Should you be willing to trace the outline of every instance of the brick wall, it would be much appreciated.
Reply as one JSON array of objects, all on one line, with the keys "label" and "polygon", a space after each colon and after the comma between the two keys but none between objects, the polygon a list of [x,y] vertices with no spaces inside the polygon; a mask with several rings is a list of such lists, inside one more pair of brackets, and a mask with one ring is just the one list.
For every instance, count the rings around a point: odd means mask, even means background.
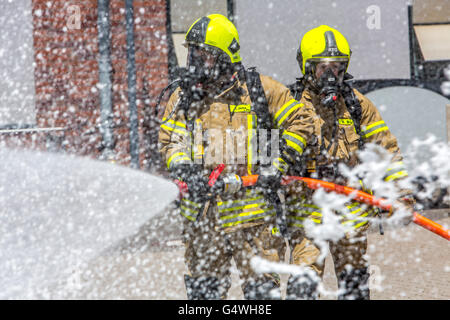
[{"label": "brick wall", "polygon": [[[62,127],[66,128],[61,147],[67,152],[98,158],[101,139],[99,130],[100,104],[98,85],[98,57],[97,0],[72,0],[64,1],[32,0],[33,14],[33,35],[35,54],[35,77],[37,120],[38,127]],[[166,32],[166,0],[153,0],[151,1],[134,1],[135,32],[135,52],[137,76],[137,103],[139,118],[140,168],[147,168],[152,153],[156,152],[155,146],[149,145],[149,129],[146,123],[155,103],[159,91],[168,84],[168,66]],[[125,9],[125,0],[110,0],[111,41],[111,54],[113,73],[113,93],[114,133],[116,141],[114,153],[118,162],[126,165],[130,163],[127,71]],[[73,20],[77,13],[79,9],[79,28]]]}]

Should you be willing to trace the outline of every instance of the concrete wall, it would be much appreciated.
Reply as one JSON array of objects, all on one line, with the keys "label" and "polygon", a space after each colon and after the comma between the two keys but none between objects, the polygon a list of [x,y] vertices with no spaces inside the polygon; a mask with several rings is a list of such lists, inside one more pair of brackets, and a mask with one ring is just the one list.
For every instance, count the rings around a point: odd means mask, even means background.
[{"label": "concrete wall", "polygon": [[349,71],[357,79],[377,79],[410,78],[408,18],[407,7],[408,1],[404,0],[395,1],[385,0],[338,0],[334,1],[322,0],[261,0],[257,1],[247,0],[237,0],[235,4],[237,17],[235,22],[240,33],[241,51],[244,63],[248,66],[257,66],[261,72],[269,75],[286,84],[291,83],[301,74],[296,59],[296,52],[300,44],[300,40],[307,31],[322,24],[326,24],[339,30],[345,35],[350,44],[353,53]]},{"label": "concrete wall", "polygon": [[423,140],[429,134],[436,136],[441,141],[447,141],[446,105],[450,103],[450,100],[434,92],[425,89],[410,87],[390,87],[374,91],[367,94],[367,96],[378,108],[383,118],[392,132],[397,138],[402,149],[407,148],[410,142],[415,138]]}]

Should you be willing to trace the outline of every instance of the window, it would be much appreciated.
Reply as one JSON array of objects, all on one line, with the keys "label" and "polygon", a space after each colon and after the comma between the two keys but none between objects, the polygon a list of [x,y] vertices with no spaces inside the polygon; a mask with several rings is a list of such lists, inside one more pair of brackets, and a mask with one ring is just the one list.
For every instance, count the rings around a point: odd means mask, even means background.
[{"label": "window", "polygon": [[415,25],[414,28],[423,56],[425,61],[436,60],[450,60],[450,23],[448,24],[420,25]]},{"label": "window", "polygon": [[419,45],[425,61],[450,60],[450,1],[442,0],[415,0],[413,8],[413,17],[414,29],[417,39]]}]

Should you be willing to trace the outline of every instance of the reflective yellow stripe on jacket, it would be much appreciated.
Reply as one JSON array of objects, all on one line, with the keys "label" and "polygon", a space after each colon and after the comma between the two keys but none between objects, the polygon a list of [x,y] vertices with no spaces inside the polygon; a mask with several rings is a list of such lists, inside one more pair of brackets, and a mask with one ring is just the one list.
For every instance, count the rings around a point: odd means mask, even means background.
[{"label": "reflective yellow stripe on jacket", "polygon": [[288,147],[292,149],[300,155],[302,155],[303,151],[307,144],[305,139],[301,136],[297,134],[284,130],[282,136],[282,138],[285,142],[287,146]]},{"label": "reflective yellow stripe on jacket", "polygon": [[[289,227],[295,227],[302,228],[305,226],[301,223],[305,220],[308,219],[318,224],[322,224],[322,216],[321,209],[316,205],[305,203],[304,200],[300,200],[296,197],[292,197],[288,200],[287,207],[288,213],[287,218]],[[366,205],[356,202],[346,205],[347,210],[344,212],[339,212],[338,214],[341,218],[341,224],[356,229],[361,227],[368,223],[370,218],[376,214],[376,210],[371,207],[368,211]]]},{"label": "reflective yellow stripe on jacket", "polygon": [[277,157],[279,158],[275,158],[272,162],[272,165],[276,167],[281,173],[285,174],[289,168],[289,166],[281,157]]},{"label": "reflective yellow stripe on jacket", "polygon": [[404,177],[408,176],[408,174],[405,166],[403,162],[401,161],[396,161],[398,162],[393,162],[387,170],[384,179],[386,181],[391,181]]},{"label": "reflective yellow stripe on jacket", "polygon": [[181,201],[180,206],[180,214],[186,218],[191,221],[195,221],[200,209],[201,209],[201,204],[191,201],[185,198],[184,197]]},{"label": "reflective yellow stripe on jacket", "polygon": [[166,120],[168,119],[164,118],[161,120],[165,123],[161,124],[161,128],[165,129],[169,131],[174,132],[181,135],[185,136],[189,135],[189,132],[187,131],[186,124],[183,123],[178,121],[174,121],[173,119]]},{"label": "reflective yellow stripe on jacket", "polygon": [[303,106],[303,104],[299,103],[296,99],[292,99],[282,106],[275,115],[274,117],[274,121],[278,129],[289,116],[291,114],[297,109]]},{"label": "reflective yellow stripe on jacket", "polygon": [[306,219],[310,219],[314,222],[319,224],[321,223],[322,215],[319,207],[312,204],[308,204],[303,202],[299,202],[295,200],[290,200],[288,204],[288,213],[287,218],[288,226],[293,227],[303,228],[305,226],[301,222]]},{"label": "reflective yellow stripe on jacket", "polygon": [[362,127],[362,136],[364,139],[368,138],[373,135],[380,132],[389,130],[388,129],[388,128],[384,121],[383,120],[376,122],[369,125],[365,127]]},{"label": "reflective yellow stripe on jacket", "polygon": [[368,223],[370,218],[374,216],[378,212],[372,208],[367,208],[367,205],[356,202],[346,206],[349,211],[342,213],[343,219],[342,224],[345,225],[350,226],[354,229],[361,227]]},{"label": "reflective yellow stripe on jacket", "polygon": [[230,200],[217,203],[220,219],[221,226],[225,228],[235,226],[244,223],[262,219],[275,215],[275,212],[272,207],[267,208],[264,197],[258,194],[253,190],[248,190],[246,194],[245,198],[237,200]]},{"label": "reflective yellow stripe on jacket", "polygon": [[248,129],[247,136],[247,171],[250,176],[252,173],[252,165],[257,159],[257,132],[256,134],[257,119],[256,115],[247,115],[247,131]]},{"label": "reflective yellow stripe on jacket", "polygon": [[184,152],[178,152],[173,154],[172,154],[167,161],[167,167],[169,170],[176,164],[180,164],[191,163],[192,161],[188,154]]}]

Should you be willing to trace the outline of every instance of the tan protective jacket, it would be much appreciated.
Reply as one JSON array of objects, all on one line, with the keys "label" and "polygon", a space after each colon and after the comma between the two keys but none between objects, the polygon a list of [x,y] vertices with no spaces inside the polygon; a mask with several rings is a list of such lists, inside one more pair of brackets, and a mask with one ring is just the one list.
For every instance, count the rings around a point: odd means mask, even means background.
[{"label": "tan protective jacket", "polygon": [[[354,167],[359,161],[356,156],[356,152],[359,148],[358,141],[360,138],[356,131],[353,121],[342,97],[339,98],[336,105],[337,111],[338,127],[336,135],[334,139],[333,145],[329,146],[332,139],[334,116],[332,110],[320,104],[320,98],[306,89],[303,94],[301,100],[302,104],[313,106],[318,116],[315,119],[315,132],[319,139],[319,145],[323,144],[326,148],[330,147],[327,159],[329,164],[335,161],[344,163],[350,167]],[[360,103],[362,109],[361,128],[361,132],[364,143],[373,143],[382,147],[393,155],[392,165],[386,173],[385,180],[390,181],[403,177],[407,175],[406,169],[402,163],[403,158],[400,152],[396,138],[389,130],[386,124],[378,111],[371,101],[354,88],[354,92]]]},{"label": "tan protective jacket", "polygon": [[[340,96],[336,104],[336,113],[338,124],[336,135],[332,141],[334,117],[333,110],[320,104],[320,98],[309,90],[305,89],[300,100],[306,107],[313,108],[317,115],[314,120],[315,134],[318,138],[318,145],[309,147],[306,153],[307,165],[307,171],[311,174],[318,171],[320,166],[342,163],[351,168],[359,163],[356,152],[359,148],[359,136],[356,132],[352,118],[346,107],[344,99]],[[403,159],[395,136],[389,131],[388,127],[372,102],[358,91],[354,89],[355,94],[359,101],[362,109],[361,133],[364,143],[373,143],[381,146],[393,155],[392,161],[383,178],[386,181],[392,181],[408,176],[407,171],[403,163]],[[320,208],[314,205],[310,200],[312,192],[307,190],[303,190],[303,200],[299,201],[299,194],[291,188],[288,200],[289,213],[288,217],[291,226],[303,227],[303,220],[307,217],[318,223],[322,222]],[[348,204],[344,223],[351,223],[356,229],[366,224],[369,220],[361,218],[369,217],[376,211],[372,210],[362,210],[365,206],[353,202]],[[319,156],[322,145],[328,152],[326,157]],[[404,189],[399,191],[401,196],[409,195],[412,191]],[[341,181],[331,181],[339,183],[346,183]],[[305,201],[308,197],[310,201]]]},{"label": "tan protective jacket", "polygon": [[[232,173],[239,175],[255,174],[257,169],[256,164],[257,154],[256,113],[252,110],[250,98],[245,81],[238,81],[232,87],[213,98],[207,98],[202,102],[191,105],[189,113],[190,121],[186,121],[185,117],[182,113],[177,113],[161,126],[159,134],[159,148],[170,171],[175,165],[182,163],[200,163],[209,173],[220,164],[226,164],[225,171],[221,174]],[[268,76],[261,75],[260,79],[268,102],[269,111],[274,121],[274,128],[279,128],[280,136],[293,151],[301,155],[311,138],[313,131],[313,108],[304,106],[294,100],[288,88]],[[262,195],[256,194],[254,190],[247,190],[226,198],[220,196],[216,198],[219,226],[227,231],[231,231],[264,223],[271,220],[275,213],[272,207],[268,207]],[[188,199],[183,199],[180,207],[181,215],[190,220],[195,220],[200,204],[194,203]],[[179,88],[171,96],[167,105],[163,120],[170,114],[179,98]],[[189,123],[193,123],[193,128],[188,128]],[[273,161],[274,166],[282,165]]]}]

